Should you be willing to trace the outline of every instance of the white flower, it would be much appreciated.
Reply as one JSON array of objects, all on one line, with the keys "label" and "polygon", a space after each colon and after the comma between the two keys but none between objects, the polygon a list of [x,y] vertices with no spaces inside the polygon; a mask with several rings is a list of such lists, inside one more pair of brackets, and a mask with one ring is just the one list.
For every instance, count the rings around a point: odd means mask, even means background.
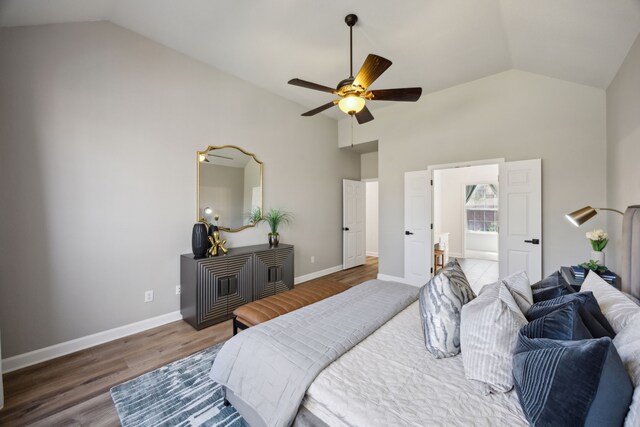
[{"label": "white flower", "polygon": [[604,240],[608,238],[608,233],[601,229],[597,229],[586,233],[586,238],[593,241],[600,241]]}]

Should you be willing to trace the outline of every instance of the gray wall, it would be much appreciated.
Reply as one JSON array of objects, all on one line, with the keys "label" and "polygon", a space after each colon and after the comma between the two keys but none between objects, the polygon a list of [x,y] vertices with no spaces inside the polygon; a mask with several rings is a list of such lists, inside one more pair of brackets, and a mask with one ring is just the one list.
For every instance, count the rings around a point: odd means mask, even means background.
[{"label": "gray wall", "polygon": [[[380,235],[380,273],[402,277],[403,273],[403,195],[405,171],[423,170],[432,165],[493,158],[504,158],[508,161],[542,158],[543,216],[543,268],[546,275],[561,266],[586,260],[591,252],[583,230],[569,225],[564,217],[566,213],[588,204],[595,206],[604,203],[606,178],[604,160],[606,153],[605,94],[603,90],[516,70],[512,70],[424,96],[417,104],[401,103],[374,112],[375,121],[354,128],[354,141],[358,143],[375,140],[379,141]],[[343,119],[339,124],[340,146],[351,146],[350,123]],[[603,227],[603,219],[597,217],[588,224]]]},{"label": "gray wall", "polygon": [[[296,244],[295,275],[299,276],[341,264],[342,178],[360,179],[360,155],[337,148],[337,122],[322,115],[310,118],[299,117],[304,108],[107,22],[0,29],[0,192],[3,201],[0,210],[0,324],[4,357],[8,357],[180,309],[175,287],[179,282],[179,255],[190,251],[191,231],[196,215],[196,151],[211,145],[236,144],[253,153],[264,162],[265,207],[284,207],[295,214],[295,224],[281,229],[282,242]],[[266,242],[267,229],[262,227],[235,234],[223,234],[231,247]],[[144,290],[155,289],[155,302],[143,304]],[[310,264],[309,256],[315,255],[315,264]]]},{"label": "gray wall", "polygon": [[361,156],[361,179],[374,179],[378,178],[378,152],[373,152],[371,153],[363,153]]},{"label": "gray wall", "polygon": [[[623,64],[607,90],[606,96],[607,102],[607,206],[623,211],[630,205],[640,205],[640,35],[630,50]],[[610,238],[610,242],[605,251],[607,265],[615,271],[619,265],[619,260],[617,256],[620,252],[622,216],[612,212],[601,212],[598,216],[606,217]]]}]

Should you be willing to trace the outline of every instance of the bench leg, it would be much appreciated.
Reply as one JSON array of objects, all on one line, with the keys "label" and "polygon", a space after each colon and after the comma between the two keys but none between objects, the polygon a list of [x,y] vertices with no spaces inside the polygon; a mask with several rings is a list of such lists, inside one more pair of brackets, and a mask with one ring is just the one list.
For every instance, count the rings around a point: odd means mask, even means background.
[{"label": "bench leg", "polygon": [[[235,315],[233,318],[233,336],[237,335],[238,331],[238,327],[237,318]],[[226,403],[226,400],[225,401]]]}]

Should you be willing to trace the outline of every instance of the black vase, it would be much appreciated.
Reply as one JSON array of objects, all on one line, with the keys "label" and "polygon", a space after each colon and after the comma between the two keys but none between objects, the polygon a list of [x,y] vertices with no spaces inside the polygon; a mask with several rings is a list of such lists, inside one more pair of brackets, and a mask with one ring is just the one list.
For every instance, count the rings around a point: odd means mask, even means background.
[{"label": "black vase", "polygon": [[192,250],[194,255],[196,259],[205,258],[206,256],[209,244],[208,237],[208,233],[207,226],[202,223],[196,223],[193,228],[192,237]]}]

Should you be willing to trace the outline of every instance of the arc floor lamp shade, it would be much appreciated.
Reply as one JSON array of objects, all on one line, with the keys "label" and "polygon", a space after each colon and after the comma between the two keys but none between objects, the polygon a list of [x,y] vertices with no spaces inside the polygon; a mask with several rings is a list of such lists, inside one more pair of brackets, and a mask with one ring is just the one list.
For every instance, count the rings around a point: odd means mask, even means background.
[{"label": "arc floor lamp shade", "polygon": [[576,226],[580,226],[581,225],[596,215],[598,210],[603,210],[616,212],[621,215],[625,215],[622,212],[615,209],[607,208],[594,208],[590,206],[587,206],[570,213],[565,216],[570,222]]}]

